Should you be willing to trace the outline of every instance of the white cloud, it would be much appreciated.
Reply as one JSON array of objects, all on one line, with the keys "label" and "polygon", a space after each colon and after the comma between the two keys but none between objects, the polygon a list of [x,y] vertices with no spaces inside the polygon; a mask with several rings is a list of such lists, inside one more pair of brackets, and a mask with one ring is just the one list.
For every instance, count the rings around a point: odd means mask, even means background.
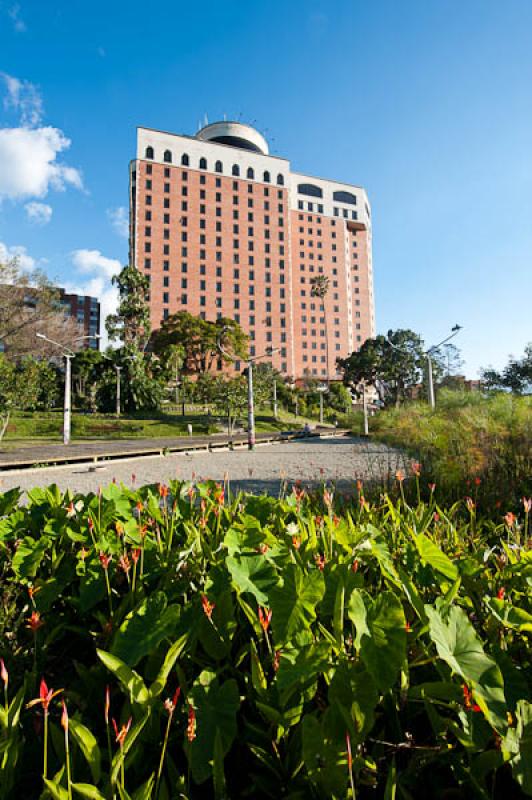
[{"label": "white cloud", "polygon": [[64,190],[68,184],[78,189],[82,189],[82,179],[79,170],[63,165],[56,161],[57,155],[70,146],[70,140],[58,129],[49,126],[35,129],[22,128],[0,129],[0,198],[21,199],[28,197],[44,197],[50,189]]},{"label": "white cloud", "polygon": [[32,82],[14,77],[6,73],[0,73],[6,85],[7,93],[4,99],[4,106],[7,110],[12,109],[19,114],[20,120],[20,124],[24,127],[35,127],[40,123],[43,113],[43,102],[38,88]]},{"label": "white cloud", "polygon": [[9,247],[2,242],[0,242],[0,263],[4,263],[16,257],[21,268],[29,270],[33,269],[36,265],[36,260],[28,254],[26,247],[19,245]]},{"label": "white cloud", "polygon": [[7,9],[7,14],[11,20],[15,31],[20,33],[25,32],[27,28],[26,24],[20,15],[21,8],[20,4],[16,3]]},{"label": "white cloud", "polygon": [[52,206],[46,204],[33,201],[26,204],[25,207],[26,213],[30,222],[39,225],[45,225],[49,223],[52,217],[53,211]]},{"label": "white cloud", "polygon": [[113,227],[118,234],[127,239],[129,235],[129,217],[127,209],[124,207],[118,207],[116,208],[107,210],[107,216]]},{"label": "white cloud", "polygon": [[86,282],[82,281],[66,285],[67,290],[81,294],[97,297],[101,305],[101,338],[100,343],[103,350],[109,344],[105,328],[105,320],[107,316],[116,312],[119,298],[118,289],[110,284],[111,278],[121,270],[121,264],[119,260],[106,257],[98,250],[81,249],[74,251],[71,255],[73,265],[82,273],[87,274],[94,273]]}]

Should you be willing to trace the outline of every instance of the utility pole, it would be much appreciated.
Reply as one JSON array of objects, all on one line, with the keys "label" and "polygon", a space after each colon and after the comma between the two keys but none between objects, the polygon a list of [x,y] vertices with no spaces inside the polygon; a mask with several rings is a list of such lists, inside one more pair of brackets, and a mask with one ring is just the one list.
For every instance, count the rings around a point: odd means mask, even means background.
[{"label": "utility pole", "polygon": [[121,409],[121,391],[120,374],[122,367],[115,364],[116,376],[116,417],[120,419]]},{"label": "utility pole", "polygon": [[274,418],[277,419],[278,417],[277,393],[277,390],[276,379],[274,375],[273,388],[273,410]]}]

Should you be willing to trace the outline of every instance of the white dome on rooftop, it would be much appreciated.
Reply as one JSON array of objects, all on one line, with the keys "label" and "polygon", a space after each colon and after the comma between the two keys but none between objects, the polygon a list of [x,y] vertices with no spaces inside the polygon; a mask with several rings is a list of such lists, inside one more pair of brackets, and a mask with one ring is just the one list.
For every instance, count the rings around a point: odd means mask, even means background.
[{"label": "white dome on rooftop", "polygon": [[202,141],[210,141],[266,155],[270,154],[267,142],[260,132],[245,123],[230,121],[213,122],[200,129],[196,135],[196,138]]}]

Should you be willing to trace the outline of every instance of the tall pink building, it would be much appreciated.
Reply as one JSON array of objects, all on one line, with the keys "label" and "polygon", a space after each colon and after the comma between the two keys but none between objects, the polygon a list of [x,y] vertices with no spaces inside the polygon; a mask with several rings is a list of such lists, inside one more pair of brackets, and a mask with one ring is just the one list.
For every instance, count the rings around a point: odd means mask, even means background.
[{"label": "tall pink building", "polygon": [[[256,129],[242,123],[225,121],[207,125],[194,136],[178,135],[140,127],[137,134],[137,155],[130,166],[130,262],[150,279],[151,327],[156,330],[164,319],[182,309],[211,320],[224,316],[235,319],[250,337],[251,355],[260,355],[272,347],[280,349],[270,357],[271,363],[285,375],[296,379],[308,375],[320,378],[337,376],[336,360],[359,348],[364,340],[375,335],[370,206],[364,188],[293,172],[289,160],[270,155],[266,140]],[[312,279],[322,275],[330,279],[323,312],[320,299],[312,296]]]}]

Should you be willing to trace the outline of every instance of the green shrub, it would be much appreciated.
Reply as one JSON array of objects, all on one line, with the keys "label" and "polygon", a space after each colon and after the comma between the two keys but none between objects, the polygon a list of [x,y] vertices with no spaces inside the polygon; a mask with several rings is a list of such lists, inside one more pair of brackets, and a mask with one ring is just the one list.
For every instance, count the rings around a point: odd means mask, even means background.
[{"label": "green shrub", "polygon": [[3,596],[0,614],[5,702],[0,708],[0,798],[39,798],[44,778],[49,797],[130,798],[349,798],[394,798],[517,798],[532,794],[530,681],[532,614],[530,588],[532,570],[527,503],[516,516],[480,518],[472,502],[441,509],[433,492],[428,503],[410,503],[401,495],[369,502],[359,485],[356,498],[334,498],[330,488],[309,496],[299,487],[279,499],[246,495],[230,498],[219,485],[182,483],[131,490],[113,485],[95,495],[62,495],[55,486],[31,491],[23,507],[16,490],[0,496],[0,569]]}]

